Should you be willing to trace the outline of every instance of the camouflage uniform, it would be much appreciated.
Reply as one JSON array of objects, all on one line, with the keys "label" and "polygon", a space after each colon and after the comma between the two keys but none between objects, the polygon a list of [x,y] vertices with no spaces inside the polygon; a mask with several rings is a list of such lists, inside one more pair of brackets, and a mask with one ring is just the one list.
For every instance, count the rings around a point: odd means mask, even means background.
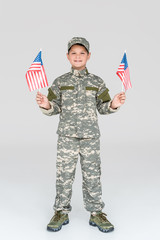
[{"label": "camouflage uniform", "polygon": [[[57,169],[56,182],[56,197],[54,207],[55,210],[63,210],[64,213],[68,213],[72,210],[70,204],[72,192],[72,184],[74,180],[77,160],[78,160],[78,153],[80,156],[80,160],[83,178],[83,193],[84,205],[87,211],[93,212],[96,211],[101,211],[105,204],[104,203],[101,198],[102,192],[100,179],[101,171],[100,164],[101,166],[100,153],[100,133],[96,109],[97,109],[99,113],[105,115],[116,112],[119,108],[113,110],[110,106],[111,102],[109,91],[104,82],[101,78],[93,74],[89,73],[87,68],[79,71],[71,67],[71,71],[55,79],[48,91],[48,99],[51,105],[51,109],[48,110],[41,108],[42,112],[48,116],[60,114],[60,119],[57,131],[58,136],[57,151],[57,161],[56,165]],[[68,48],[71,45],[69,41]],[[86,44],[86,48],[90,49]]]}]

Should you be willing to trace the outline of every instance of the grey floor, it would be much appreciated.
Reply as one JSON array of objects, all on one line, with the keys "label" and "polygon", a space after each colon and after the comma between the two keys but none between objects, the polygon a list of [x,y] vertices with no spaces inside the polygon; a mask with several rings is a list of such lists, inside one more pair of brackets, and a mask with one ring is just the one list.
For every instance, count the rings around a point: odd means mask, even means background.
[{"label": "grey floor", "polygon": [[142,144],[136,143],[132,144],[127,143],[122,145],[110,143],[106,143],[101,139],[102,183],[103,200],[106,204],[104,210],[107,214],[108,218],[115,226],[114,232],[107,233],[103,233],[88,224],[89,218],[89,213],[84,208],[82,194],[82,181],[80,165],[78,160],[75,180],[73,185],[72,206],[72,211],[69,216],[70,220],[69,224],[63,227],[61,231],[55,233],[46,231],[46,226],[53,214],[52,206],[55,198],[55,180],[56,142],[48,146],[9,146],[1,148],[0,191],[1,191],[0,218],[1,224],[0,231],[1,239],[5,240],[14,239],[18,240],[63,239],[104,239],[129,240],[136,239],[141,240],[160,239],[159,225],[160,223],[160,176],[159,172],[160,166],[159,160],[160,152],[159,147],[157,143],[148,143]]}]

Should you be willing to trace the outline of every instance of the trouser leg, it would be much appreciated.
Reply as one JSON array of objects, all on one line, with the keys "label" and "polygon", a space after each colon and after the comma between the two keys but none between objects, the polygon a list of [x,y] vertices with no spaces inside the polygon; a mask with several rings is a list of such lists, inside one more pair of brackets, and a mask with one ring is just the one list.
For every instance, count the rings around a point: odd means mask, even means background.
[{"label": "trouser leg", "polygon": [[102,188],[100,180],[101,172],[100,148],[100,140],[99,138],[95,138],[93,139],[84,139],[80,140],[80,160],[82,172],[83,179],[82,186],[83,194],[84,206],[86,210],[91,212],[100,211],[104,208],[105,204],[102,200]]},{"label": "trouser leg", "polygon": [[71,200],[72,192],[72,185],[75,177],[76,165],[77,164],[79,148],[78,139],[69,137],[63,136],[58,135],[57,151],[56,172],[56,196],[54,206],[53,205],[54,210],[58,211],[59,210],[63,210],[64,213],[68,213],[70,212],[72,208],[70,204]]}]

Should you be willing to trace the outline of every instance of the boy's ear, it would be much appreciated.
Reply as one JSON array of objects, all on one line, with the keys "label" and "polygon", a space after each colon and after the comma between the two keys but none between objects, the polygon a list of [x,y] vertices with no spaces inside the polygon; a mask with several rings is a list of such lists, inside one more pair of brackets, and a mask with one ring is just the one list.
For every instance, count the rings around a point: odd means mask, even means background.
[{"label": "boy's ear", "polygon": [[68,60],[69,60],[69,56],[67,52],[66,55]]},{"label": "boy's ear", "polygon": [[91,53],[90,51],[88,54],[88,61],[90,59]]}]

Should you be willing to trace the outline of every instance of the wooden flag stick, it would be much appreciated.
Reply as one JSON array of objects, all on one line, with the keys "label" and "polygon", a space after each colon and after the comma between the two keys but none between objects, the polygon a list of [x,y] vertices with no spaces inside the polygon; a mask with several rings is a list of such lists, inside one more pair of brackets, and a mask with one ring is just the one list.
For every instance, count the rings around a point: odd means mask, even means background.
[{"label": "wooden flag stick", "polygon": [[[122,83],[122,92],[125,92],[125,87],[124,89],[123,81]],[[126,50],[123,52],[126,53]]]},{"label": "wooden flag stick", "polygon": [[[42,48],[40,48],[41,53],[42,52]],[[37,90],[40,92],[40,89]]]},{"label": "wooden flag stick", "polygon": [[124,90],[124,86],[122,81],[122,93]]}]

